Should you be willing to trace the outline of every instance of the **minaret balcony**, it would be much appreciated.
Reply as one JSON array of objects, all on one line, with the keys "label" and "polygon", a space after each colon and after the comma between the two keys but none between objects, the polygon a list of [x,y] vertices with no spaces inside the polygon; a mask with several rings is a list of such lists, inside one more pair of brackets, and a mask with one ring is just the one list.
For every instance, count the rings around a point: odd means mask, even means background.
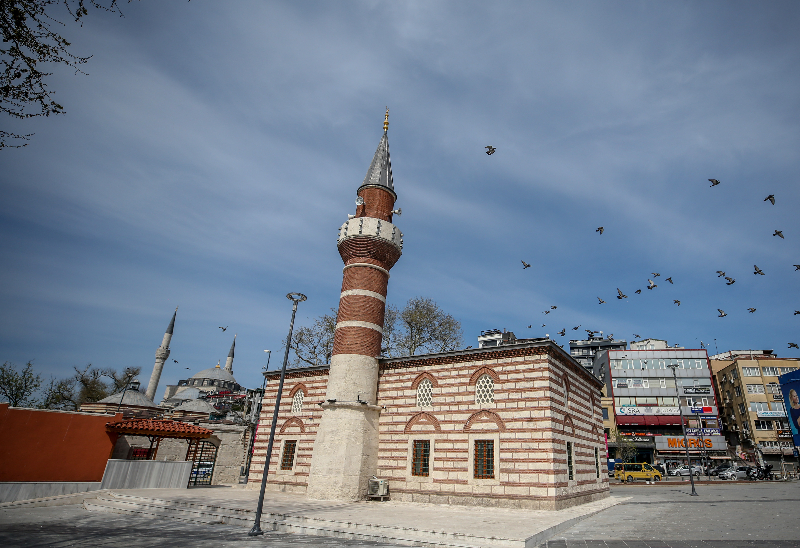
[{"label": "minaret balcony", "polygon": [[401,231],[394,225],[387,221],[370,217],[360,217],[347,220],[340,228],[337,241],[337,245],[341,245],[347,239],[359,237],[367,237],[376,238],[388,242],[401,251],[403,246],[403,236]]}]

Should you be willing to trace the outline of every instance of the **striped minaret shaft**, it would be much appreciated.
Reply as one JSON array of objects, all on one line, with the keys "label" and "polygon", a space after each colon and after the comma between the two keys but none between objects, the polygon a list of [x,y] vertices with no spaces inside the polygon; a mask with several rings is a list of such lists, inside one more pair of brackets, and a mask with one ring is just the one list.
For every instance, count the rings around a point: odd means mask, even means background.
[{"label": "striped minaret shaft", "polygon": [[146,392],[147,398],[154,401],[155,396],[164,364],[170,354],[170,344],[173,333],[174,325],[178,308],[176,307],[175,311],[168,327],[165,333],[160,346],[156,349],[155,356],[155,362],[153,371],[150,378]]},{"label": "striped minaret shaft", "polygon": [[402,254],[402,233],[392,222],[394,204],[397,197],[394,191],[388,141],[388,113],[387,109],[384,132],[364,181],[357,191],[355,216],[343,224],[339,231],[338,249],[344,264],[343,279],[327,388],[322,417],[315,441],[307,494],[313,498],[341,500],[358,500],[366,493],[367,481],[377,470],[377,421],[380,409],[376,402],[378,375],[378,357],[381,353],[381,347],[389,272]]}]

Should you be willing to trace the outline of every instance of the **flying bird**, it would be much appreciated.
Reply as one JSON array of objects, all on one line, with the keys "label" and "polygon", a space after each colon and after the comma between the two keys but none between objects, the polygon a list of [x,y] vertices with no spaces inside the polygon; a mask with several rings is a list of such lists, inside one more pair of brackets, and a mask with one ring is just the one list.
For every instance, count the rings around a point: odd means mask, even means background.
[{"label": "flying bird", "polygon": [[613,340],[614,336],[613,338],[613,334],[609,334],[608,337],[609,340]]},{"label": "flying bird", "polygon": [[604,231],[604,227],[602,226],[601,226],[596,229],[596,232],[598,232],[602,235]]},{"label": "flying bird", "polygon": [[526,269],[530,267],[531,265],[527,263],[523,260],[521,260],[521,261],[523,265],[523,269]]},{"label": "flying bird", "polygon": [[634,338],[641,338],[641,336],[637,334],[633,334]]},{"label": "flying bird", "polygon": [[795,311],[793,315],[800,315],[800,311]]},{"label": "flying bird", "polygon": [[584,330],[588,333],[589,337],[592,337],[597,331],[592,330],[588,329],[586,329]]},{"label": "flying bird", "polygon": [[628,298],[628,296],[622,293],[620,289],[618,288],[617,287],[618,294],[617,298],[619,299],[623,299]]},{"label": "flying bird", "polygon": [[720,181],[716,179],[708,179],[708,181],[710,181],[712,183],[711,186],[712,187],[720,184]]},{"label": "flying bird", "polygon": [[553,310],[557,309],[557,306],[555,305],[551,305],[551,310]]},{"label": "flying bird", "polygon": [[785,239],[783,234],[782,231],[776,229],[773,235],[774,236],[778,236],[782,239]]},{"label": "flying bird", "polygon": [[530,328],[528,329],[532,328],[532,325],[528,325],[527,328]]},{"label": "flying bird", "polygon": [[581,326],[580,324],[579,326],[573,327],[572,330],[576,330],[577,331]]},{"label": "flying bird", "polygon": [[775,205],[775,196],[772,194],[771,194],[765,198],[764,201],[770,201],[772,205]]},{"label": "flying bird", "polygon": [[656,273],[654,272],[651,274],[655,277],[659,277],[660,275],[660,273]]},{"label": "flying bird", "polygon": [[542,327],[545,327],[546,325],[547,324],[542,324]]},{"label": "flying bird", "polygon": [[671,277],[667,277],[669,278],[666,278],[666,282],[667,280],[670,284],[674,284],[674,282],[673,282]]},{"label": "flying bird", "polygon": [[680,306],[681,302],[680,300],[674,300],[673,302],[679,306]]},{"label": "flying bird", "polygon": [[496,148],[490,145],[489,145],[485,147],[487,149],[486,152],[487,155],[491,155],[495,153],[496,149]]},{"label": "flying bird", "polygon": [[565,334],[565,328],[563,329],[559,332],[557,334],[560,336],[564,336]]},{"label": "flying bird", "polygon": [[795,267],[796,271],[800,270],[800,265],[792,265]]},{"label": "flying bird", "polygon": [[546,315],[550,313],[552,311],[550,310],[546,310],[542,312]]},{"label": "flying bird", "polygon": [[754,265],[754,274],[757,275],[765,275],[762,270],[757,267],[757,265]]},{"label": "flying bird", "polygon": [[718,318],[719,317],[724,317],[728,315],[723,311],[724,310],[719,309],[718,308],[719,314]]},{"label": "flying bird", "polygon": [[797,343],[788,343],[788,348],[793,348],[800,349],[800,348]]},{"label": "flying bird", "polygon": [[227,330],[228,326],[222,327],[223,326],[219,326],[220,330],[221,328],[224,333]]},{"label": "flying bird", "polygon": [[173,359],[173,362],[177,364],[178,363],[179,363],[177,360]]},{"label": "flying bird", "polygon": [[716,271],[718,275],[718,277],[725,277],[725,272],[723,271]]},{"label": "flying bird", "polygon": [[727,280],[726,285],[730,285],[734,284],[736,280],[732,278],[726,276],[725,279]]},{"label": "flying bird", "polygon": [[650,290],[658,286],[652,281],[653,280],[648,279],[649,284],[647,288]]},{"label": "flying bird", "polygon": [[638,289],[634,292],[637,294],[641,294],[641,289]]},{"label": "flying bird", "polygon": [[756,310],[756,308],[751,308],[753,307],[749,308],[748,307],[748,311],[751,313],[754,313]]},{"label": "flying bird", "polygon": [[598,298],[599,302],[598,304],[603,304],[606,302],[599,297]]}]

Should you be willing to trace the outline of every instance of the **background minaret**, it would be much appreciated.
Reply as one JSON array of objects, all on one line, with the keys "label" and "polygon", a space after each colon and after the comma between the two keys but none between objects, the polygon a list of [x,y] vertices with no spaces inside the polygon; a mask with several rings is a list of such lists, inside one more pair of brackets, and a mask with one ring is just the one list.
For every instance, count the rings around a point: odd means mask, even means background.
[{"label": "background minaret", "polygon": [[226,364],[223,369],[232,374],[232,367],[234,356],[235,343],[236,339],[236,334],[234,337],[233,343],[230,349],[229,354],[226,360]]},{"label": "background minaret", "polygon": [[146,392],[147,398],[154,401],[155,396],[164,364],[170,354],[170,350],[169,346],[172,337],[178,306],[175,311],[168,327],[165,333],[160,347],[156,349],[154,367]]},{"label": "background minaret", "polygon": [[378,359],[381,349],[389,271],[402,255],[402,233],[392,222],[394,204],[397,197],[394,191],[388,140],[388,108],[384,123],[384,132],[362,185],[358,188],[355,216],[343,224],[339,231],[338,250],[345,265],[325,402],[322,406],[323,413],[315,440],[307,493],[313,499],[358,500],[366,494],[368,478],[377,472],[378,422],[380,408],[376,403],[378,372]]}]

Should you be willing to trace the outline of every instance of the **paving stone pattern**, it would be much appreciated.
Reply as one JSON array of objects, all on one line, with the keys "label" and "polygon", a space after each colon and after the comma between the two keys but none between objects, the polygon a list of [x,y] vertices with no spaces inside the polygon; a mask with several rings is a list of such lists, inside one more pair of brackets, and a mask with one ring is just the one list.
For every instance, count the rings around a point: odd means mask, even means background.
[{"label": "paving stone pattern", "polygon": [[401,548],[393,544],[273,532],[267,532],[261,537],[247,537],[247,529],[222,525],[188,523],[167,519],[152,519],[135,516],[89,512],[76,505],[49,507],[0,509],[0,544],[3,548],[66,547],[206,548],[245,547],[254,548],[264,546],[287,548],[299,546],[340,547],[368,547]]}]

